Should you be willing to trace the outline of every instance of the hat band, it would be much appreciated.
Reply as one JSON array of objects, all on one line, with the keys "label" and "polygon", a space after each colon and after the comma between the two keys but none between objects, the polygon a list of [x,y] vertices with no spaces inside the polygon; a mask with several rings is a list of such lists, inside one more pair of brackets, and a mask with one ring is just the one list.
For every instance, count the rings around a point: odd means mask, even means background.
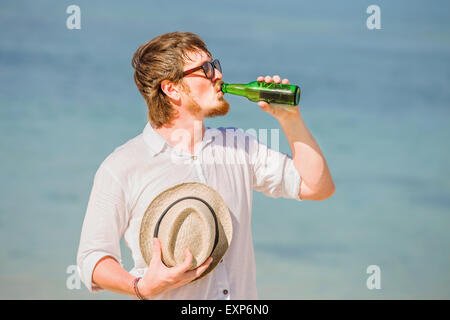
[{"label": "hat band", "polygon": [[216,215],[212,207],[204,200],[200,198],[191,196],[187,196],[179,199],[169,205],[164,211],[159,218],[155,226],[154,237],[155,238],[159,237],[158,236],[159,228],[162,221],[162,220],[166,214],[173,206],[179,202],[187,199],[191,199],[198,200],[204,203],[209,209],[214,219],[215,227],[215,238],[213,247],[209,256],[211,256],[215,249],[217,245],[218,241],[219,231],[217,219]]}]

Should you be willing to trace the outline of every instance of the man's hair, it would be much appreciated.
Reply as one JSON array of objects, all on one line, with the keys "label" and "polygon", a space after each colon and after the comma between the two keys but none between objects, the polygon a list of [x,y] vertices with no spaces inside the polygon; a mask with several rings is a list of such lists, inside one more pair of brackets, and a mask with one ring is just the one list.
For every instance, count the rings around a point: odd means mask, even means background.
[{"label": "man's hair", "polygon": [[178,85],[182,80],[184,63],[189,60],[188,53],[202,51],[212,57],[205,44],[199,36],[189,32],[174,32],[161,35],[140,46],[135,53],[132,60],[132,65],[135,70],[134,77],[135,82],[147,105],[149,121],[153,127],[158,128],[165,124],[170,122],[176,114],[171,104],[169,99],[161,89],[161,81],[168,80]]}]

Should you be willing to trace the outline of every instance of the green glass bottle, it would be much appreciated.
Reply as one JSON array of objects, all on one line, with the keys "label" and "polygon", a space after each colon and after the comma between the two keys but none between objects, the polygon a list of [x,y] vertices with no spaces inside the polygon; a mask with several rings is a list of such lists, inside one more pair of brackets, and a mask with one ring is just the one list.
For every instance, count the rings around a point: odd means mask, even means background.
[{"label": "green glass bottle", "polygon": [[301,90],[299,86],[286,84],[268,83],[261,81],[254,81],[247,84],[232,84],[222,83],[222,92],[246,97],[251,101],[257,102],[262,101],[273,104],[280,104],[292,106],[298,105],[300,98]]}]

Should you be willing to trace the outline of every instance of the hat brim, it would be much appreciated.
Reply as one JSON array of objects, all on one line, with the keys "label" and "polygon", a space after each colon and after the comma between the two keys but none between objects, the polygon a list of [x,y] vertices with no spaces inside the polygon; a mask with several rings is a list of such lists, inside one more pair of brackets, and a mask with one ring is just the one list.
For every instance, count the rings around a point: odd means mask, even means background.
[{"label": "hat brim", "polygon": [[223,257],[231,243],[232,237],[232,220],[228,208],[219,193],[212,188],[202,183],[194,182],[189,182],[176,185],[162,192],[151,202],[143,216],[140,227],[139,242],[141,254],[146,264],[149,265],[152,258],[153,246],[153,238],[155,227],[160,216],[168,206],[176,200],[183,197],[192,196],[201,198],[207,202],[213,209],[217,217],[219,234],[218,242],[211,255],[213,260],[207,270],[199,277],[196,280],[201,278],[207,275],[216,267]]}]

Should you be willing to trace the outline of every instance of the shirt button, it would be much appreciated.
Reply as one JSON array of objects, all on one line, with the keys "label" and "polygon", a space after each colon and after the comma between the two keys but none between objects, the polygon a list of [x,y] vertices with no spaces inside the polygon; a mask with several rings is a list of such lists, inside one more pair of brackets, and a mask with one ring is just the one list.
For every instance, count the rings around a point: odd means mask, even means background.
[{"label": "shirt button", "polygon": [[224,289],[226,290],[223,290],[223,294],[226,295],[228,294],[228,290]]}]

